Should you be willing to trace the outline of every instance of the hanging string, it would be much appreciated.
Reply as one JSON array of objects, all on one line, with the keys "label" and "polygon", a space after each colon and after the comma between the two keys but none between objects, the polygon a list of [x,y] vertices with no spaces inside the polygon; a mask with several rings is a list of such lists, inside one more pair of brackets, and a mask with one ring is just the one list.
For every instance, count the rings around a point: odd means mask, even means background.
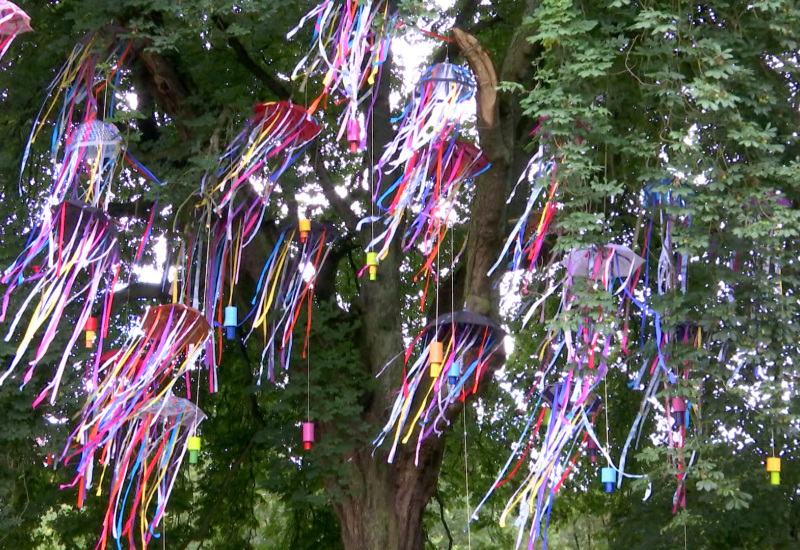
[{"label": "hanging string", "polygon": [[607,385],[607,381],[604,377],[603,383],[604,385],[604,408],[605,417],[606,447],[606,452],[610,454],[610,439],[609,434],[610,432],[608,414],[608,400]]},{"label": "hanging string", "polygon": [[[303,351],[307,360],[307,422],[311,423],[310,408],[310,377],[311,373],[310,366],[310,338],[307,337]],[[303,175],[304,187],[307,187],[308,183],[308,174],[312,167],[310,163],[310,158],[308,154],[306,154],[306,169]],[[304,106],[307,113],[309,108],[308,97],[308,87],[304,85]],[[309,320],[310,320],[311,310],[312,304],[311,297],[310,295],[307,304]],[[319,162],[318,149],[319,146],[317,144],[315,155],[315,160],[314,165]],[[303,249],[308,245],[303,243]]]},{"label": "hanging string", "polygon": [[772,427],[771,432],[771,440],[772,456],[775,457],[775,442],[774,427]]},{"label": "hanging string", "polygon": [[471,509],[470,502],[469,477],[468,472],[468,465],[467,424],[467,416],[466,411],[467,407],[466,402],[462,410],[463,416],[464,440],[464,454],[465,476],[465,500],[467,520],[467,526],[468,548],[471,550],[471,537],[470,514]]},{"label": "hanging string", "polygon": [[370,223],[371,237],[370,242],[374,242],[375,236],[375,201],[374,178],[375,164],[374,160],[375,156],[374,139],[374,117],[370,116],[370,162],[369,175],[370,197],[370,216],[372,221]]},{"label": "hanging string", "polygon": [[[465,483],[465,506],[468,542],[468,548],[471,548],[471,512],[469,482],[468,465],[467,423],[467,418],[466,414],[467,404],[465,399],[463,411],[464,445]],[[455,312],[455,264],[454,241],[454,231],[451,230],[450,239],[450,270],[451,310]],[[455,348],[455,319],[451,314],[451,333],[452,347]]]}]

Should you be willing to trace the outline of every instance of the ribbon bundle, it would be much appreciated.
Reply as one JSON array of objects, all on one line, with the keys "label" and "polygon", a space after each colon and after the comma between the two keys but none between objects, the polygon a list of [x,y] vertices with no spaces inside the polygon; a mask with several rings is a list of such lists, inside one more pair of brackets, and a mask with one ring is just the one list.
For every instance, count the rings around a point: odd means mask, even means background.
[{"label": "ribbon bundle", "polygon": [[[210,328],[199,311],[179,304],[151,307],[121,351],[107,354],[99,371],[89,385],[90,391],[79,422],[61,459],[66,465],[73,456],[80,456],[76,477],[68,486],[79,485],[78,503],[81,507],[86,489],[92,488],[94,461],[98,452],[103,471],[113,463],[114,478],[101,543],[103,547],[110,528],[115,539],[129,533],[133,514],[123,530],[120,524],[123,511],[133,475],[141,475],[136,502],[142,504],[142,514],[152,498],[154,489],[167,478],[170,489],[180,460],[171,459],[177,447],[174,438],[180,430],[180,418],[176,423],[162,422],[175,407],[169,404],[173,387],[184,376],[187,395],[191,399],[190,371],[210,335]],[[162,489],[158,491],[159,503],[155,524],[162,513],[170,492]],[[208,374],[211,391],[216,391],[216,373],[212,368]],[[121,486],[126,478],[131,478],[123,495]],[[156,483],[148,487],[146,479],[156,479]],[[157,468],[158,476],[152,478],[153,468]],[[169,439],[163,436],[172,433]]]},{"label": "ribbon bundle", "polygon": [[274,380],[274,364],[276,352],[280,351],[280,363],[284,368],[288,368],[291,352],[294,328],[298,320],[303,303],[307,302],[306,336],[303,352],[305,358],[311,319],[312,300],[316,278],[329,253],[336,236],[335,230],[327,225],[302,220],[299,229],[293,225],[284,227],[263,268],[252,303],[253,324],[250,334],[259,330],[263,333],[264,341],[259,382],[266,362],[269,380]]},{"label": "ribbon bundle", "polygon": [[[406,350],[404,357],[404,380],[386,424],[374,443],[377,448],[394,431],[394,435],[388,459],[391,463],[395,455],[399,442],[406,444],[417,430],[417,460],[422,442],[432,435],[439,436],[449,423],[447,415],[449,406],[476,392],[494,353],[502,344],[505,334],[494,322],[483,316],[466,311],[462,311],[441,316],[423,329]],[[417,348],[417,359],[409,366],[409,360]],[[412,408],[416,402],[419,406],[412,414]]]},{"label": "ribbon bundle", "polygon": [[[114,222],[101,210],[77,201],[66,201],[45,212],[46,218],[32,233],[24,251],[6,271],[0,281],[8,286],[4,297],[0,320],[5,320],[10,294],[23,283],[34,282],[34,287],[17,313],[9,329],[6,340],[10,339],[25,312],[38,296],[40,296],[11,365],[0,378],[0,384],[9,376],[20,362],[39,329],[48,325],[22,382],[29,381],[35,366],[42,358],[54,339],[59,323],[67,305],[83,298],[83,307],[52,381],[33,404],[38,405],[48,391],[51,395],[51,403],[55,402],[58,386],[71,352],[90,316],[105,279],[113,270],[115,278],[119,268],[119,252],[117,230]],[[110,312],[111,298],[110,293],[104,301],[104,309],[102,339]],[[108,280],[108,288],[113,288],[113,281]]]},{"label": "ribbon bundle", "polygon": [[[309,107],[309,113],[313,114],[324,99],[330,96],[347,103],[345,109],[340,117],[338,139],[345,135],[352,153],[364,148],[366,135],[365,130],[371,115],[374,94],[373,90],[380,79],[381,68],[388,55],[392,29],[388,16],[389,1],[384,0],[326,0],[318,5],[302,18],[298,25],[286,37],[291,39],[311,18],[315,20],[313,38],[314,46],[310,52],[298,62],[292,74],[292,80],[303,77],[302,89],[306,86],[306,80],[314,73],[323,74],[322,80],[323,90]],[[362,116],[358,106],[367,102],[367,107]]]}]

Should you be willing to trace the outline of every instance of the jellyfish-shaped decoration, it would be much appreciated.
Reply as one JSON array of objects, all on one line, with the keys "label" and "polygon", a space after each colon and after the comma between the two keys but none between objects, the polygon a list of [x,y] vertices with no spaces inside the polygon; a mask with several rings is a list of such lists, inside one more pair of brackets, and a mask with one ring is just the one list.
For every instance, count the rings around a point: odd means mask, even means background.
[{"label": "jellyfish-shaped decoration", "polygon": [[[83,501],[84,491],[92,486],[93,462],[99,451],[102,464],[108,464],[108,457],[122,450],[115,446],[120,432],[125,430],[128,421],[171,392],[180,377],[186,377],[186,390],[190,397],[190,372],[210,334],[210,328],[199,311],[179,304],[150,307],[121,350],[104,354],[101,358],[100,378],[87,381],[91,389],[81,413],[81,420],[71,435],[70,441],[60,460],[67,464],[73,456],[80,455],[76,478],[71,485],[79,483],[79,502]],[[216,379],[213,370],[209,374],[211,389],[216,390]]]},{"label": "jellyfish-shaped decoration", "polygon": [[217,174],[207,174],[204,179],[205,192],[209,192],[215,205],[217,215],[226,209],[233,210],[236,206],[235,197],[244,185],[253,185],[251,192],[256,192],[266,204],[278,178],[302,153],[322,129],[316,121],[304,108],[286,101],[260,103],[254,106],[254,115],[240,134],[234,139],[220,159]]},{"label": "jellyfish-shaped decoration", "polygon": [[[546,427],[546,434],[537,452],[532,453],[528,476],[518,488],[507,505],[501,517],[502,524],[512,510],[519,508],[519,541],[530,524],[530,547],[538,538],[555,495],[565,481],[579,453],[570,460],[567,454],[572,447],[578,447],[590,437],[601,451],[592,429],[592,414],[596,413],[598,401],[594,393],[608,372],[608,358],[612,349],[613,338],[619,333],[624,334],[618,346],[624,354],[626,342],[626,331],[619,319],[624,317],[625,304],[634,303],[646,315],[653,313],[647,306],[636,300],[634,292],[643,260],[626,246],[611,244],[574,250],[566,255],[561,263],[565,273],[561,281],[551,286],[526,314],[525,322],[558,287],[562,287],[559,319],[578,306],[583,290],[576,290],[575,285],[579,278],[589,279],[591,291],[607,292],[609,299],[620,298],[617,313],[607,308],[580,308],[578,330],[564,328],[547,334],[538,357],[542,365],[532,392],[541,392],[541,400],[546,406],[532,408],[524,431],[508,461],[498,477],[494,488],[512,478],[530,450],[543,423]],[[603,451],[610,467],[618,472],[620,480],[624,474],[611,463],[611,458]],[[516,458],[517,464],[507,477],[503,479]],[[550,381],[554,376],[559,380],[554,383]],[[480,504],[486,501],[493,488]],[[660,356],[660,364],[666,369]]]},{"label": "jellyfish-shaped decoration", "polygon": [[[381,69],[387,56],[394,26],[388,14],[388,2],[384,0],[325,0],[305,15],[294,29],[286,35],[290,40],[309,20],[314,19],[313,46],[310,52],[299,61],[292,74],[292,80],[303,78],[301,88],[305,88],[307,79],[314,74],[322,75],[322,92],[309,106],[309,113],[313,114],[322,102],[330,96],[337,102],[344,101],[345,108],[339,121],[340,128],[337,139],[345,136],[353,153],[363,148],[365,143],[365,129],[371,116],[373,91],[380,79]],[[367,104],[362,114],[358,109],[362,104]]]},{"label": "jellyfish-shaped decoration", "polygon": [[545,386],[540,392],[538,401],[531,411],[522,433],[515,446],[513,452],[496,478],[491,488],[476,509],[476,513],[488,499],[494,490],[513,479],[524,462],[528,461],[527,474],[507,503],[501,515],[500,524],[504,526],[508,516],[518,508],[518,546],[526,530],[530,532],[530,548],[546,527],[548,512],[555,497],[566,480],[581,453],[580,448],[581,444],[588,441],[596,450],[600,448],[593,430],[593,423],[603,405],[595,391],[598,379],[592,376],[579,377],[570,372],[562,381]]},{"label": "jellyfish-shaped decoration", "polygon": [[[288,369],[293,341],[293,333],[304,303],[307,309],[303,358],[305,356],[310,326],[315,281],[327,258],[338,235],[333,226],[312,221],[308,225],[285,224],[281,229],[276,242],[263,268],[252,303],[254,308],[252,328],[247,338],[255,332],[262,332],[264,339],[264,347],[259,375],[259,384],[266,363],[270,380],[274,380],[275,356],[280,352],[280,364]],[[304,229],[307,234],[304,242],[300,233]]]},{"label": "jellyfish-shaped decoration", "polygon": [[[52,380],[34,404],[38,404],[47,392],[51,394],[51,404],[55,400],[59,384],[72,350],[91,316],[94,303],[106,289],[111,289],[119,267],[119,249],[116,223],[103,211],[77,201],[67,201],[45,212],[45,219],[34,230],[23,252],[4,273],[0,281],[7,286],[0,318],[5,319],[11,293],[25,283],[33,283],[33,288],[14,317],[5,340],[10,339],[27,310],[33,305],[33,312],[11,365],[0,378],[0,385],[23,359],[26,351],[40,330],[46,325],[35,354],[23,379],[26,384],[32,375],[35,366],[47,352],[54,338],[67,304],[77,301],[83,301],[83,307],[73,324],[72,331]],[[101,341],[107,329],[111,293],[106,293],[100,330]]]},{"label": "jellyfish-shaped decoration", "polygon": [[0,0],[0,60],[8,49],[15,38],[19,35],[33,30],[30,25],[30,17],[21,9],[12,2],[5,0]]},{"label": "jellyfish-shaped decoration", "polygon": [[[108,501],[101,534],[97,548],[104,549],[111,538],[119,544],[126,539],[130,548],[136,547],[138,537],[142,548],[146,548],[157,529],[162,519],[181,465],[197,428],[207,416],[196,405],[187,399],[176,397],[168,392],[145,401],[126,417],[121,427],[110,441],[98,463],[102,468],[99,491],[108,491]],[[111,479],[107,490],[102,487],[107,470]]]},{"label": "jellyfish-shaped decoration", "polygon": [[454,138],[465,111],[464,105],[475,96],[476,84],[469,71],[459,66],[447,63],[430,66],[423,74],[414,92],[413,97],[401,116],[401,122],[393,141],[387,145],[376,167],[382,173],[391,172],[410,161],[416,152],[423,150],[434,151],[429,145]]},{"label": "jellyfish-shaped decoration", "polygon": [[[106,208],[110,199],[111,183],[116,174],[117,165],[122,153],[122,137],[114,124],[93,120],[81,124],[66,136],[64,155],[51,192],[51,197],[58,200],[77,194],[84,202]],[[81,186],[81,180],[86,182]]]},{"label": "jellyfish-shaped decoration", "polygon": [[[461,311],[440,316],[428,324],[407,348],[404,357],[404,382],[398,393],[388,421],[374,443],[378,446],[391,436],[392,442],[388,457],[389,462],[393,461],[399,442],[406,444],[417,433],[417,460],[421,443],[429,437],[441,435],[451,420],[451,406],[476,391],[492,365],[501,360],[494,355],[502,346],[506,334],[492,319],[467,311]],[[416,350],[416,359],[410,364],[411,357]],[[459,369],[450,368],[455,364]]]},{"label": "jellyfish-shaped decoration", "polygon": [[423,150],[416,151],[397,180],[376,201],[380,210],[385,211],[384,222],[388,227],[368,244],[368,249],[377,248],[377,258],[381,261],[388,253],[390,245],[407,212],[415,213],[405,234],[403,247],[406,251],[416,244],[422,244],[427,258],[422,270],[429,273],[432,268],[445,233],[452,222],[451,217],[461,189],[473,179],[490,168],[491,164],[479,148],[470,143],[455,139],[433,143]]},{"label": "jellyfish-shaped decoration", "polygon": [[[498,260],[487,273],[491,276],[500,266],[507,262],[507,256],[512,252],[508,268],[512,271],[524,269],[531,273],[536,267],[550,223],[558,207],[555,198],[558,187],[558,180],[551,176],[556,166],[554,160],[545,157],[544,148],[540,147],[537,153],[530,160],[526,168],[520,176],[507,202],[512,203],[517,193],[528,187],[530,188],[527,201],[524,210],[514,224]],[[542,203],[541,197],[549,185],[549,190],[541,210],[536,210],[536,206]]]},{"label": "jellyfish-shaped decoration", "polygon": [[[48,165],[39,169],[44,177],[54,171],[52,197],[54,201],[78,198],[96,207],[104,205],[103,201],[108,200],[109,184],[121,164],[122,140],[118,129],[112,124],[103,122],[114,117],[119,99],[124,101],[125,95],[117,89],[119,79],[130,54],[130,43],[115,43],[110,47],[95,35],[76,45],[67,61],[48,88],[48,96],[33,126],[24,155],[22,165],[24,170],[33,147],[42,132],[52,131],[52,136],[46,141],[50,146],[50,158],[55,167]],[[157,181],[153,175],[130,156],[126,155],[132,166],[150,180]],[[77,189],[87,179],[85,191]]]},{"label": "jellyfish-shaped decoration", "polygon": [[[586,278],[599,283],[604,290],[615,295],[622,295],[623,299],[629,299],[639,307],[648,309],[635,299],[632,292],[637,283],[644,260],[627,246],[614,244],[609,244],[601,247],[595,246],[583,249],[576,249],[566,254],[561,263],[565,270],[564,279],[549,288],[547,292],[534,303],[523,318],[523,324],[527,323],[542,304],[558,287],[562,287],[561,311],[569,310],[575,298],[573,288],[576,278]],[[570,355],[574,355],[573,340],[570,334],[567,339]],[[581,331],[585,330],[583,325]]]}]

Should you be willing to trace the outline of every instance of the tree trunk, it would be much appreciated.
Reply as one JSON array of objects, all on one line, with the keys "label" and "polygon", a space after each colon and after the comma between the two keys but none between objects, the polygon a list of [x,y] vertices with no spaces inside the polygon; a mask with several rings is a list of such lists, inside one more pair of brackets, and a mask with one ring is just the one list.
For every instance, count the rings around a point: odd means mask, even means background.
[{"label": "tree trunk", "polygon": [[423,516],[426,506],[436,491],[442,456],[443,446],[440,439],[436,445],[429,446],[422,454],[419,467],[415,466],[413,460],[399,460],[392,464],[387,464],[384,452],[379,452],[373,457],[370,449],[362,449],[352,459],[354,486],[345,488],[352,493],[333,504],[340,521],[343,545],[346,550],[420,550],[424,547]]}]

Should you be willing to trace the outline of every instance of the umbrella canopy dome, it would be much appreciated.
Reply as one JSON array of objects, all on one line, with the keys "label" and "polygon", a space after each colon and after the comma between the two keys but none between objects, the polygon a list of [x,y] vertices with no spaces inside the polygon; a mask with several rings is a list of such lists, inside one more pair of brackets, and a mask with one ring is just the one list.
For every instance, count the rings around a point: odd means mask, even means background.
[{"label": "umbrella canopy dome", "polygon": [[[488,169],[490,165],[490,161],[476,145],[460,140],[450,140],[437,143],[433,157],[437,159],[441,153],[443,164],[441,172],[445,178],[451,174],[456,173],[459,180],[469,180]],[[430,164],[427,178],[434,179],[438,170],[436,162]]]},{"label": "umbrella canopy dome", "polygon": [[122,141],[121,135],[117,127],[113,124],[103,122],[98,120],[94,120],[79,125],[69,137],[68,149],[75,149],[85,147],[89,156],[95,156],[97,153],[96,148],[101,148],[102,158],[110,158],[120,150]]},{"label": "umbrella canopy dome", "polygon": [[[107,232],[107,237],[112,238],[116,238],[117,234],[117,227],[113,220],[106,212],[99,208],[94,207],[85,202],[74,200],[67,200],[52,208],[53,217],[57,219],[61,217],[63,211],[64,221],[63,231],[65,239],[76,231],[89,229],[91,225],[96,223]],[[61,229],[61,224],[57,220],[55,227],[59,232]]]},{"label": "umbrella canopy dome", "polygon": [[179,340],[175,342],[174,347],[179,349],[186,345],[199,345],[203,343],[211,332],[211,328],[201,312],[193,308],[180,304],[168,304],[150,308],[145,315],[141,325],[146,334],[160,335],[169,324],[173,325],[183,319],[184,326],[190,327]]},{"label": "umbrella canopy dome", "polygon": [[30,24],[30,17],[21,9],[13,3],[6,0],[0,0],[0,36],[7,36],[29,32],[33,30]]},{"label": "umbrella canopy dome", "polygon": [[644,259],[633,252],[629,247],[623,245],[609,244],[601,248],[595,247],[572,250],[561,262],[572,277],[589,277],[593,274],[598,254],[602,254],[601,263],[601,271],[605,271],[606,265],[611,260],[611,268],[608,272],[610,277],[626,279],[644,263]]},{"label": "umbrella canopy dome", "polygon": [[419,81],[419,86],[434,82],[445,82],[457,84],[473,89],[477,86],[468,70],[457,65],[446,63],[437,63],[426,69]]},{"label": "umbrella canopy dome", "polygon": [[181,423],[185,425],[196,425],[205,420],[206,414],[190,400],[183,398],[176,397],[170,393],[164,397],[154,398],[137,412],[136,416],[148,414],[154,414],[162,418],[168,419],[182,416]]},{"label": "umbrella canopy dome", "polygon": [[423,331],[435,332],[436,328],[441,327],[446,327],[454,324],[458,327],[489,327],[493,332],[500,339],[504,337],[505,333],[496,322],[489,318],[482,315],[465,310],[454,312],[439,315],[438,319],[433,320],[424,327]]},{"label": "umbrella canopy dome", "polygon": [[302,106],[286,101],[280,101],[276,102],[268,102],[256,104],[253,108],[255,115],[253,122],[268,127],[273,125],[278,126],[286,126],[293,127],[297,125],[301,125],[298,137],[300,141],[306,142],[311,140],[317,136],[321,130],[321,126]]}]

